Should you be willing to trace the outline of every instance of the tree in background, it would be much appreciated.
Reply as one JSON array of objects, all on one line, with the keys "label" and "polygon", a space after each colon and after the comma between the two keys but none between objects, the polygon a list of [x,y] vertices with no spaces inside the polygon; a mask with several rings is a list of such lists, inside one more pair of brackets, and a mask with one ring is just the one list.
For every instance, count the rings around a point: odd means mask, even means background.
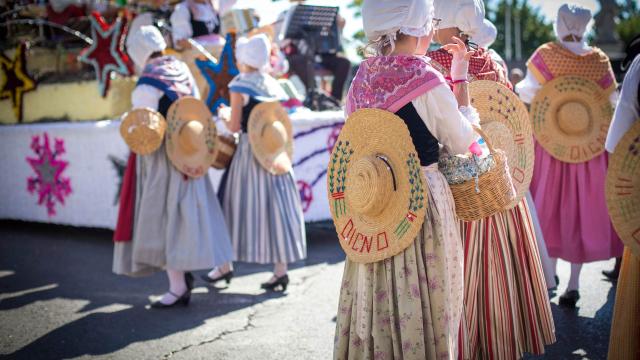
[{"label": "tree in background", "polygon": [[[528,4],[526,0],[503,0],[499,1],[492,6],[485,0],[485,7],[487,11],[487,18],[491,20],[499,31],[495,42],[491,47],[501,55],[506,56],[507,53],[505,16],[507,15],[507,1],[511,4],[510,8],[511,14],[511,46],[513,58],[517,60],[522,60],[526,59],[542,44],[554,40],[553,26],[551,21],[546,20],[538,7],[534,7]],[[517,33],[518,20],[520,27],[520,51],[516,52]],[[520,59],[517,59],[517,55],[520,55]]]},{"label": "tree in background", "polygon": [[620,20],[617,26],[617,31],[622,41],[627,45],[636,35],[640,34],[640,6],[636,0],[626,0],[626,2],[620,6]]}]

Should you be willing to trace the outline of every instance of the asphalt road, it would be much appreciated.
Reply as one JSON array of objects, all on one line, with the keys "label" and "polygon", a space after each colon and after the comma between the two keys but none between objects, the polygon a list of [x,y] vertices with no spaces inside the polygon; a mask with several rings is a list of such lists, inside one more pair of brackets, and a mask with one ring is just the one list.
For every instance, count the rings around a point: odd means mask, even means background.
[{"label": "asphalt road", "polygon": [[[236,276],[229,287],[211,288],[199,281],[189,307],[162,311],[147,309],[151,294],[159,295],[166,290],[167,282],[164,273],[137,279],[114,275],[110,272],[112,256],[111,231],[84,229],[0,221],[0,358],[21,359],[48,359],[90,357],[123,359],[331,359],[337,301],[344,257],[336,241],[333,228],[327,224],[316,224],[308,227],[309,245],[309,259],[295,265],[290,273],[292,282],[287,293],[267,293],[259,289],[259,284],[270,276],[270,267],[236,263]],[[611,315],[616,289],[600,275],[600,271],[611,267],[613,261],[589,264],[583,268],[581,298],[578,309],[568,310],[557,307],[557,296],[552,299],[558,342],[548,348],[544,359],[606,359]],[[566,284],[569,268],[568,264],[560,263],[561,289]]]}]

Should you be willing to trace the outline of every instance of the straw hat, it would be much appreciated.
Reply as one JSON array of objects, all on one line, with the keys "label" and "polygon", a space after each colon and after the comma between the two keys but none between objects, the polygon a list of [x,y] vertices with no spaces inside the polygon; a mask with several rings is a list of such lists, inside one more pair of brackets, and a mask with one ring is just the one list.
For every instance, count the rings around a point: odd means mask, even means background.
[{"label": "straw hat", "polygon": [[534,135],[541,146],[555,158],[561,161],[569,163],[580,163],[588,161],[602,153],[610,122],[614,113],[608,97],[599,85],[590,80],[574,76],[562,76],[548,82],[537,93],[532,103],[530,115],[533,126]]},{"label": "straw hat", "polygon": [[272,174],[277,175],[288,173],[292,167],[293,145],[293,134],[291,122],[286,111],[279,102],[264,102],[255,106],[251,112],[249,118],[247,131],[253,154],[261,165]]},{"label": "straw hat", "polygon": [[192,97],[183,97],[174,102],[169,108],[167,117],[168,129],[166,136],[166,151],[171,162],[181,173],[193,178],[198,178],[205,175],[214,160],[216,137],[217,130],[211,114],[206,105],[201,101]]},{"label": "straw hat", "polygon": [[614,227],[624,244],[630,248],[636,256],[640,256],[640,120],[637,120],[628,132],[623,136],[609,160],[606,184],[606,197],[609,213]]},{"label": "straw hat", "polygon": [[327,181],[330,209],[339,237],[340,244],[351,261],[362,263],[376,262],[396,255],[412,243],[420,230],[426,216],[427,198],[426,180],[422,174],[420,162],[407,127],[399,117],[387,111],[375,109],[361,109],[350,115],[341,131],[329,161]]},{"label": "straw hat", "polygon": [[152,153],[158,149],[162,144],[166,130],[167,124],[163,116],[159,113],[148,108],[139,108],[131,111],[123,115],[120,127],[120,133],[125,142],[133,152],[139,155],[147,155]]},{"label": "straw hat", "polygon": [[469,88],[472,103],[479,113],[481,121],[482,130],[486,133],[491,140],[494,147],[503,150],[506,156],[516,194],[514,201],[507,207],[510,208],[518,204],[528,191],[533,172],[534,162],[534,147],[532,131],[526,106],[521,102],[516,94],[503,85],[494,81],[484,80],[478,80],[470,83]]}]

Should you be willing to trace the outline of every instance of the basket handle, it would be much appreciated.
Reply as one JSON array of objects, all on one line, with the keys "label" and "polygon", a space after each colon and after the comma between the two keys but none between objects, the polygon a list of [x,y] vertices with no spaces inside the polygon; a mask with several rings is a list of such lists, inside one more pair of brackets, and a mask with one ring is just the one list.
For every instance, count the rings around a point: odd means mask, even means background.
[{"label": "basket handle", "polygon": [[495,150],[491,142],[486,134],[480,127],[476,125],[472,125],[472,126],[476,133],[478,133],[484,140],[488,147],[491,154],[495,154]]}]

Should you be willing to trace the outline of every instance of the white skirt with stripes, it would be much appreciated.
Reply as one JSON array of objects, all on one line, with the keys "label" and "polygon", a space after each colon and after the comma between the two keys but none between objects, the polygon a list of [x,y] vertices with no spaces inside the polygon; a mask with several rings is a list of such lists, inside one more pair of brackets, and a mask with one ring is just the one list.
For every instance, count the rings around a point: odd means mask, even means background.
[{"label": "white skirt with stripes", "polygon": [[306,238],[302,207],[293,172],[282,175],[272,175],[261,166],[253,155],[247,134],[242,134],[237,148],[227,173],[226,184],[223,191],[223,211],[230,233],[237,261],[265,264],[278,263],[290,263],[306,258]]}]

